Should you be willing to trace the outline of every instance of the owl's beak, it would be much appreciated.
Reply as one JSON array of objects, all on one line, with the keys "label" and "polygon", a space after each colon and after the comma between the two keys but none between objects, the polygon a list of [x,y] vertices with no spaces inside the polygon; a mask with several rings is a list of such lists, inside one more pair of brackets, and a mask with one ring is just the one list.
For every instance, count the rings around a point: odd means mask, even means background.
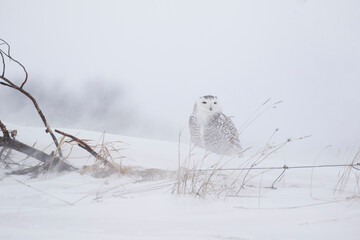
[{"label": "owl's beak", "polygon": [[212,111],[212,107],[210,107],[210,111]]}]

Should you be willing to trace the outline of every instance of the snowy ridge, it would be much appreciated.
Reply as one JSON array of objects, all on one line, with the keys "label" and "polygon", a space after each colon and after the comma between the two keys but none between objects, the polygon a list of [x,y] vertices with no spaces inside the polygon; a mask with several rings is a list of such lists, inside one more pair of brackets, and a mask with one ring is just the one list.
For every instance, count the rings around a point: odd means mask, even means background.
[{"label": "snowy ridge", "polygon": [[[14,176],[4,177],[0,182],[0,239],[161,239],[357,239],[357,226],[360,219],[359,195],[355,176],[350,176],[347,188],[340,192],[334,192],[343,169],[288,170],[276,185],[277,189],[269,188],[282,171],[253,172],[251,181],[235,196],[208,195],[204,198],[183,194],[172,194],[176,180],[176,171],[179,165],[178,153],[182,162],[188,154],[189,146],[181,143],[179,152],[178,143],[143,139],[107,134],[106,141],[123,141],[122,153],[124,157],[122,164],[143,169],[157,169],[161,172],[174,173],[152,178],[145,178],[141,176],[111,176],[107,178],[96,178],[75,172],[58,175],[49,174],[32,179],[27,176]],[[24,127],[7,124],[8,128],[18,130],[18,140],[31,144],[36,135],[37,147],[41,149],[49,144],[50,138],[45,134],[41,135],[42,129]],[[79,167],[94,161],[81,149],[75,149],[67,161]],[[102,133],[67,129],[66,131],[81,138],[97,141]],[[212,168],[219,160],[219,155],[210,155],[203,163],[203,168]],[[239,159],[221,158],[222,162],[230,161],[226,166],[239,166],[247,157]],[[228,179],[232,173],[225,172],[218,175],[214,180]],[[200,148],[193,152],[194,162],[204,154]],[[279,165],[275,155],[266,164]],[[290,161],[289,165],[298,163]]]}]

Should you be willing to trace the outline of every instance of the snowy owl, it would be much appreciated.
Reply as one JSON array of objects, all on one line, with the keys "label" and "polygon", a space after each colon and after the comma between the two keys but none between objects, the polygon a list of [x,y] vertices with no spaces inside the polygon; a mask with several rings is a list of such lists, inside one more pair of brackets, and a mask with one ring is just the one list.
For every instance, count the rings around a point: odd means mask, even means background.
[{"label": "snowy owl", "polygon": [[240,144],[238,131],[230,118],[222,113],[222,108],[216,96],[207,95],[199,98],[196,102],[194,106],[193,112],[189,120],[189,125],[192,142],[197,146],[201,147],[218,154],[233,155],[242,156],[242,149]]}]

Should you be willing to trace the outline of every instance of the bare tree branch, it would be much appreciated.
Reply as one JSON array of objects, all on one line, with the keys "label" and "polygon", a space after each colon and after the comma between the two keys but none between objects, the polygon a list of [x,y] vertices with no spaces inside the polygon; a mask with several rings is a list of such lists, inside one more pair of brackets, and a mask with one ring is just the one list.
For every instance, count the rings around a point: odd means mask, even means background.
[{"label": "bare tree branch", "polygon": [[2,72],[1,76],[4,77],[5,75],[5,61],[4,56],[1,50],[0,53],[2,59],[3,69],[2,67]]},{"label": "bare tree branch", "polygon": [[0,45],[6,45],[8,50],[7,53],[8,51],[8,55],[10,55],[10,46],[6,41],[1,38],[0,37],[0,41],[2,41],[2,43]]},{"label": "bare tree branch", "polygon": [[9,59],[17,63],[22,68],[25,73],[25,78],[22,84],[21,83],[21,88],[23,88],[23,87],[27,81],[28,77],[28,73],[25,67],[25,66],[15,59],[11,57],[10,50],[10,44],[7,43],[4,39],[0,38],[0,42],[1,40],[3,45],[4,43],[7,47],[7,53],[6,53],[0,49],[0,50],[3,54],[0,55],[2,55],[3,63],[3,72],[2,76],[4,76],[5,70],[5,63],[3,55],[4,53]]},{"label": "bare tree branch", "polygon": [[[3,82],[0,82],[0,85],[3,85],[14,89],[19,91],[30,99],[35,107],[46,128],[46,132],[50,134],[57,148],[58,148],[59,145],[57,139],[51,129],[46,119],[37,102],[33,96],[29,93],[23,89],[24,86],[27,81],[28,77],[28,73],[27,73],[26,69],[21,63],[10,56],[10,45],[4,40],[0,38],[0,40],[3,44],[7,45],[8,49],[7,53],[0,49],[0,51],[3,63],[3,73],[0,77],[0,80],[3,80]],[[15,62],[20,66],[21,66],[23,70],[25,73],[25,79],[20,86],[20,87],[16,85],[11,81],[4,76],[5,74],[5,69],[6,67],[5,62],[4,55],[10,59],[11,60]],[[60,157],[62,157],[62,152],[60,148],[58,152]]]},{"label": "bare tree branch", "polygon": [[[7,83],[1,84],[10,87],[19,91],[26,96],[31,100],[44,124],[46,128],[46,132],[50,134],[57,148],[59,145],[57,139],[54,134],[49,125],[43,113],[34,97],[22,88],[19,87],[13,84],[8,80],[5,78],[8,83],[8,81],[11,83],[9,84],[5,84]],[[62,157],[62,152],[60,148],[59,151],[59,156]],[[1,79],[5,79],[1,77],[0,77]]]},{"label": "bare tree branch", "polygon": [[0,127],[3,134],[3,138],[6,142],[7,141],[11,139],[10,136],[10,135],[5,126],[1,121],[0,119]]},{"label": "bare tree branch", "polygon": [[2,52],[2,54],[6,56],[11,60],[18,64],[23,70],[25,74],[25,78],[23,82],[20,87],[20,88],[24,88],[23,87],[27,81],[28,77],[28,73],[25,67],[20,62],[13,58],[8,54],[4,52],[4,51],[0,49],[0,52]]},{"label": "bare tree branch", "polygon": [[5,86],[10,87],[12,86],[8,84],[3,82],[0,82],[0,85],[4,85]]}]

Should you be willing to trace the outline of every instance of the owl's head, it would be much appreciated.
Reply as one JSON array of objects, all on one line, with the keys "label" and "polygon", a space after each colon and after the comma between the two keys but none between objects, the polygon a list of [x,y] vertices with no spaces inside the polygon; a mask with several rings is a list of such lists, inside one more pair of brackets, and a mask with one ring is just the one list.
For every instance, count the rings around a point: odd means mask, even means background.
[{"label": "owl's head", "polygon": [[220,104],[216,96],[208,95],[201,97],[196,101],[196,109],[198,113],[198,114],[202,114],[211,115],[217,113],[222,112],[222,109]]}]

